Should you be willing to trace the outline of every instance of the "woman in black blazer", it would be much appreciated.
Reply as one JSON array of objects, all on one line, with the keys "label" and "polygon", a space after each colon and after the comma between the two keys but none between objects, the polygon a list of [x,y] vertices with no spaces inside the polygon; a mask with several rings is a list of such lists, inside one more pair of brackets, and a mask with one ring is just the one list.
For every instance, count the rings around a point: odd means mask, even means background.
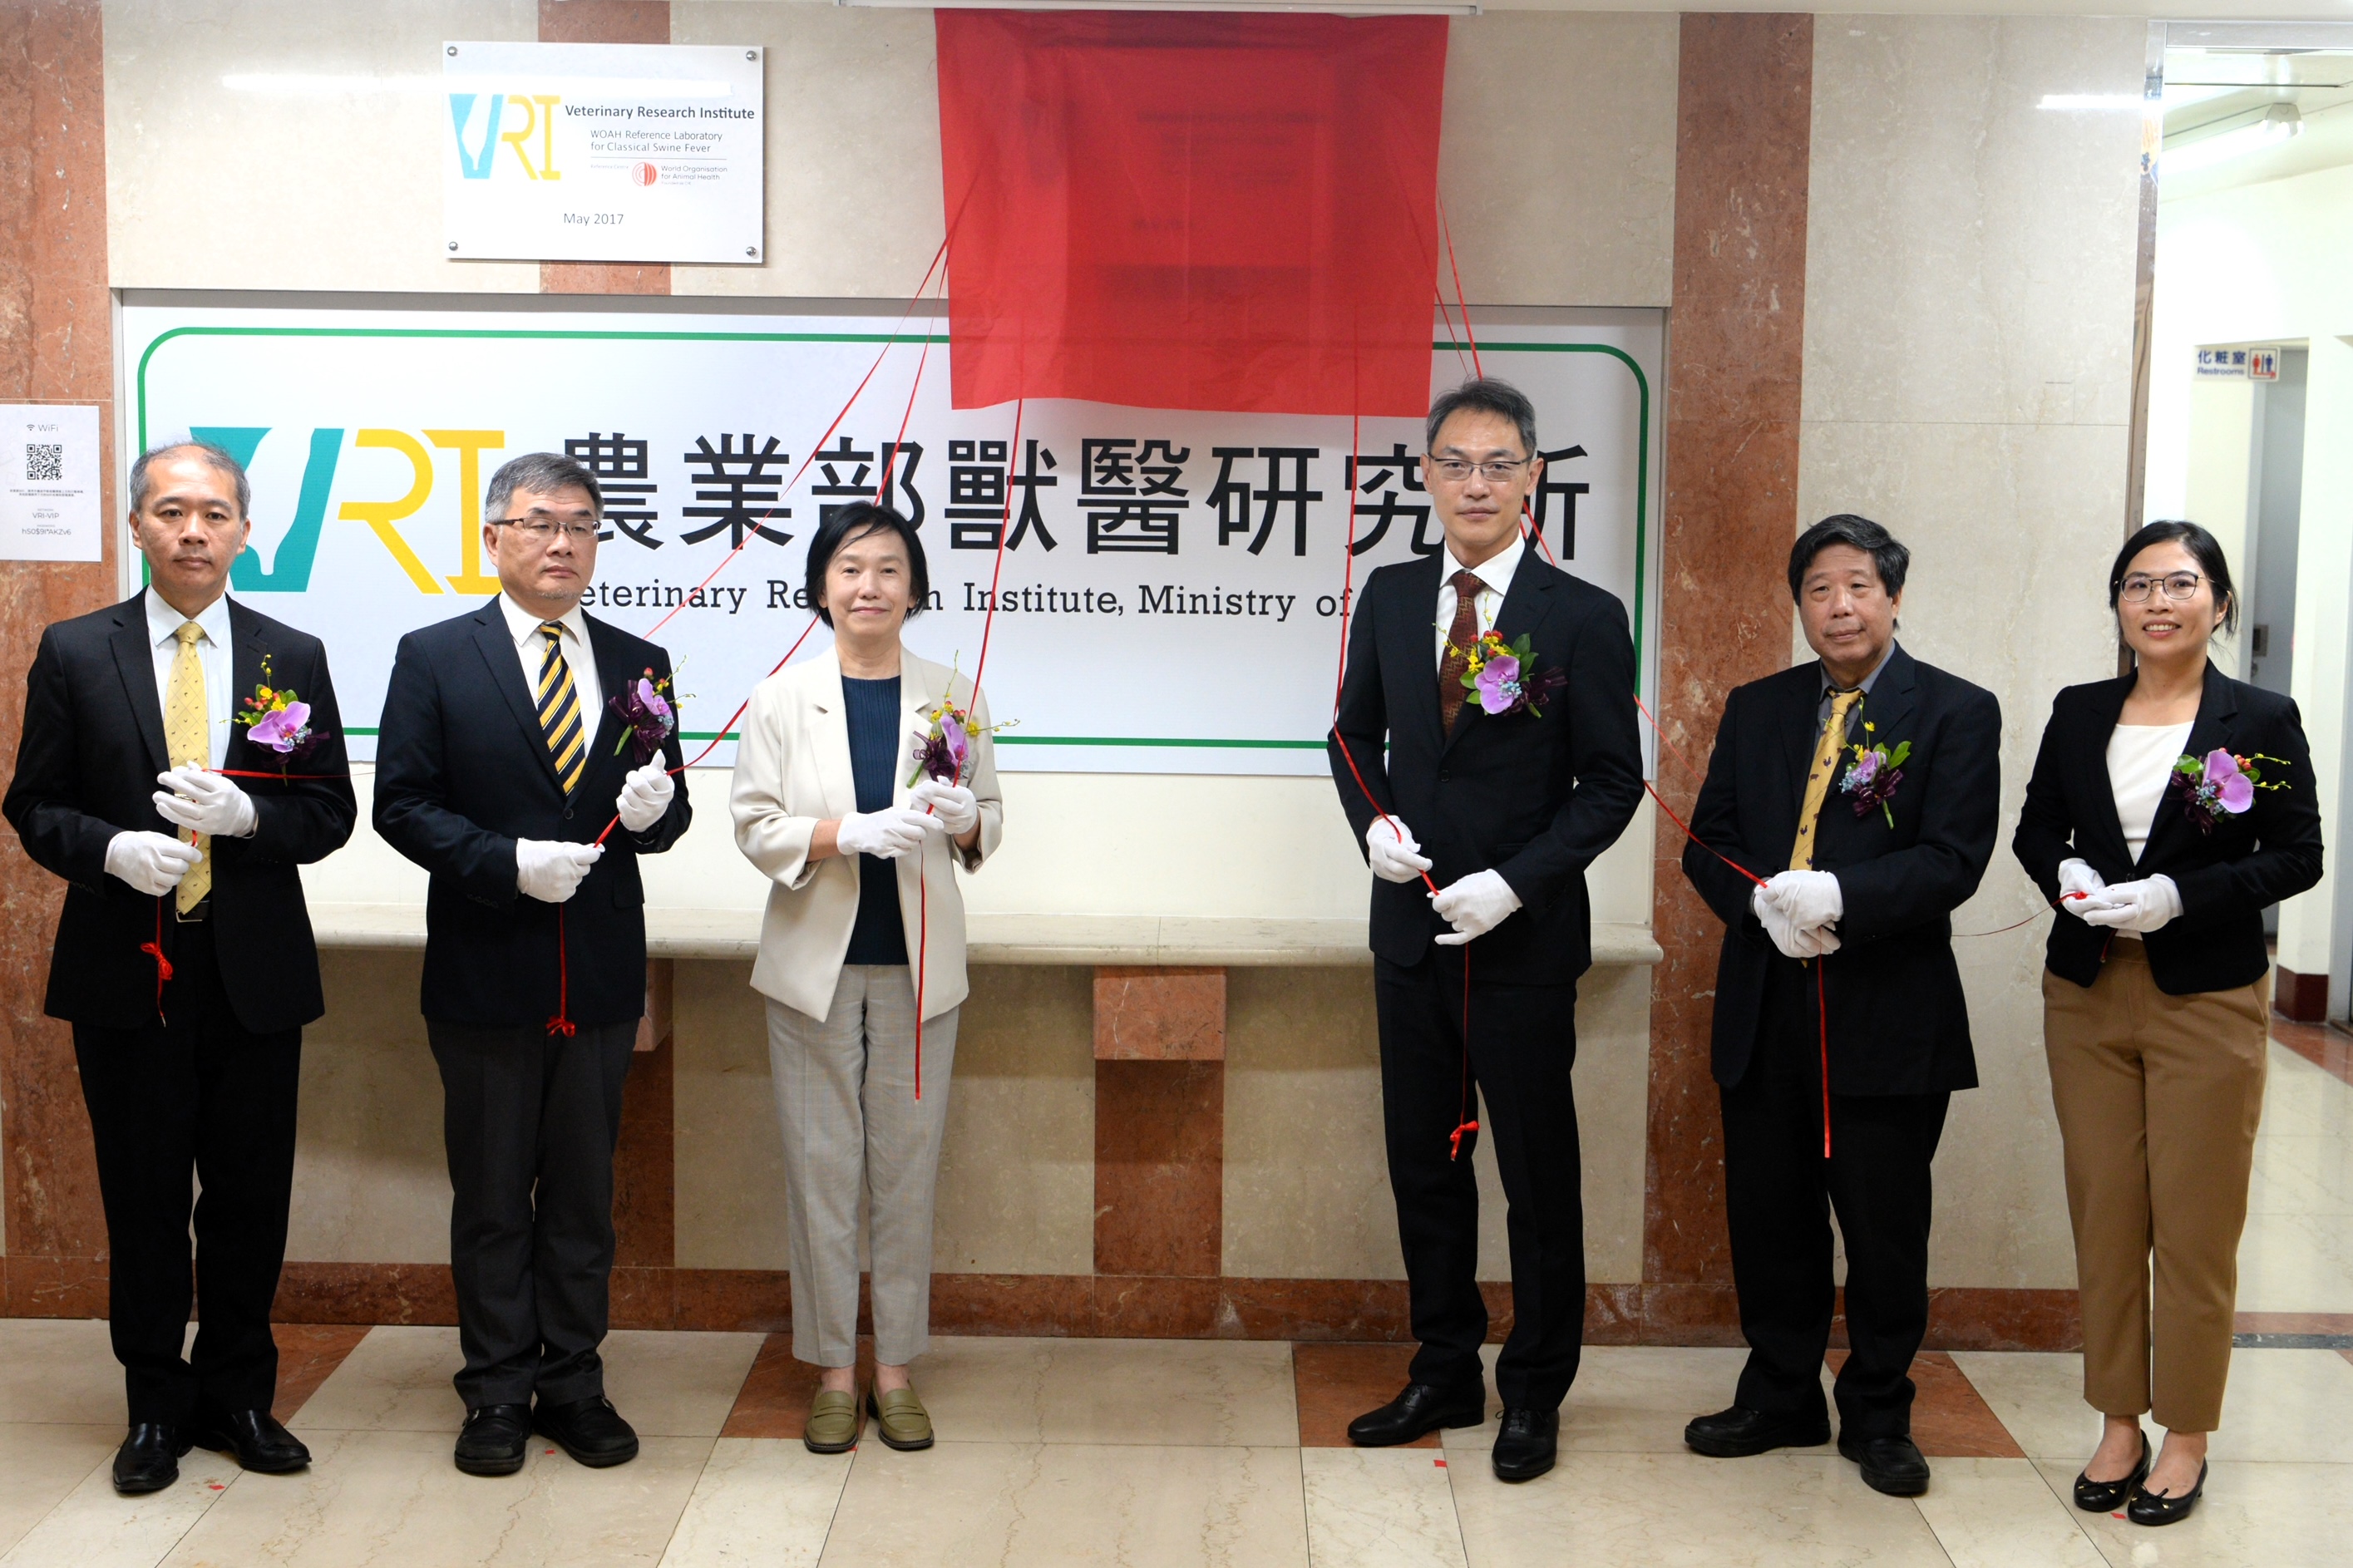
[{"label": "woman in black blazer", "polygon": [[[2027,871],[2061,909],[2047,947],[2045,1036],[2077,1258],[2084,1321],[2085,1398],[2106,1418],[2101,1443],[2074,1486],[2077,1506],[2159,1525],[2188,1516],[2203,1488],[2207,1436],[2218,1423],[2232,1345],[2236,1263],[2269,1047],[2263,908],[2314,886],[2322,873],[2322,836],[2308,746],[2293,700],[2225,677],[2207,658],[2211,635],[2236,623],[2238,606],[2222,549],[2197,524],[2168,521],[2141,528],[2115,561],[2108,595],[2137,672],[2060,691],[2035,763],[2013,849]],[[2138,1416],[2151,1411],[2168,1436],[2154,1464]]]}]

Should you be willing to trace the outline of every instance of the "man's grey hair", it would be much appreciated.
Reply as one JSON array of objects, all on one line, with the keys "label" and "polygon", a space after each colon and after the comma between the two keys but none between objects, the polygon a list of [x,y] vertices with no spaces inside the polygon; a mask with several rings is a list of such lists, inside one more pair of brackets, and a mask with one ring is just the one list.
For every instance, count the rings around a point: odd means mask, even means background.
[{"label": "man's grey hair", "polygon": [[605,503],[598,480],[586,466],[569,456],[538,451],[519,456],[503,464],[491,478],[486,493],[484,521],[496,522],[506,516],[514,492],[521,490],[549,494],[575,487],[586,490],[596,517],[603,517]]},{"label": "man's grey hair", "polygon": [[158,460],[183,454],[194,455],[233,481],[240,520],[249,515],[250,486],[245,468],[227,450],[214,443],[190,438],[150,447],[136,459],[131,470],[128,488],[130,510],[135,515],[142,511],[152,491],[151,467]]},{"label": "man's grey hair", "polygon": [[1532,401],[1515,386],[1497,379],[1482,377],[1467,381],[1436,399],[1430,409],[1426,430],[1426,450],[1435,452],[1439,435],[1449,417],[1465,411],[1488,413],[1511,420],[1516,426],[1526,458],[1538,456],[1535,413]]}]

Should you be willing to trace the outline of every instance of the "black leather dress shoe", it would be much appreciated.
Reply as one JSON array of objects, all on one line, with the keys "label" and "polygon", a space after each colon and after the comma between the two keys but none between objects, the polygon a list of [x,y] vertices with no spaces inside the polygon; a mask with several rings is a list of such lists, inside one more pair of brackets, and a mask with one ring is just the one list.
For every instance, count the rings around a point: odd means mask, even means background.
[{"label": "black leather dress shoe", "polygon": [[1370,1447],[1396,1446],[1411,1442],[1440,1427],[1458,1428],[1479,1426],[1485,1420],[1484,1385],[1450,1391],[1429,1384],[1409,1383],[1395,1400],[1352,1421],[1346,1432],[1352,1445]]},{"label": "black leather dress shoe", "polygon": [[267,1411],[250,1409],[200,1416],[188,1435],[194,1446],[234,1454],[243,1470],[267,1474],[286,1474],[308,1468],[312,1458],[307,1447]]},{"label": "black leather dress shoe", "polygon": [[2200,1499],[2207,1476],[2207,1464],[2201,1461],[2198,1480],[2189,1491],[2176,1497],[2158,1494],[2143,1489],[2135,1494],[2126,1507],[2126,1519],[2133,1523],[2155,1527],[2178,1522],[2189,1517]]},{"label": "black leather dress shoe", "polygon": [[1558,1424],[1558,1410],[1506,1407],[1503,1410],[1501,1425],[1492,1454],[1493,1469],[1499,1481],[1520,1482],[1535,1479],[1555,1468]]},{"label": "black leather dress shoe", "polygon": [[1915,1497],[1926,1493],[1931,1473],[1925,1458],[1909,1436],[1851,1437],[1841,1434],[1838,1445],[1841,1455],[1859,1465],[1864,1482],[1873,1489],[1888,1496]]},{"label": "black leather dress shoe", "polygon": [[470,1410],[455,1445],[454,1463],[460,1471],[474,1476],[495,1477],[513,1474],[523,1467],[532,1422],[529,1405],[518,1403],[486,1405]]},{"label": "black leather dress shoe", "polygon": [[2145,1479],[2152,1462],[2152,1453],[2146,1431],[2140,1434],[2140,1455],[2137,1464],[2128,1476],[2110,1481],[2091,1481],[2085,1472],[2080,1472],[2073,1484],[2073,1498],[2074,1506],[2083,1510],[2097,1513],[2109,1513],[2125,1505]]},{"label": "black leather dress shoe", "polygon": [[1766,1412],[1736,1405],[1725,1410],[1693,1419],[1685,1427],[1684,1441],[1689,1447],[1704,1456],[1717,1458],[1750,1457],[1785,1447],[1813,1447],[1830,1442],[1831,1432],[1826,1414],[1796,1415]]},{"label": "black leather dress shoe", "polygon": [[606,1468],[625,1463],[638,1457],[640,1447],[637,1435],[608,1401],[601,1395],[554,1405],[541,1402],[533,1414],[533,1428],[560,1445],[577,1462],[589,1468]]},{"label": "black leather dress shoe", "polygon": [[118,1492],[127,1496],[152,1493],[171,1486],[178,1478],[178,1458],[189,1451],[190,1442],[176,1427],[158,1423],[136,1423],[131,1426],[112,1462],[112,1481]]}]

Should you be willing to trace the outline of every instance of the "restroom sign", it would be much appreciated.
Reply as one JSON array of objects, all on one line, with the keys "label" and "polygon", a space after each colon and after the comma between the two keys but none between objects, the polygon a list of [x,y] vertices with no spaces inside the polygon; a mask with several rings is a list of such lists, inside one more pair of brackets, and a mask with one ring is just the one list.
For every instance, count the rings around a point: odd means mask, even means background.
[{"label": "restroom sign", "polygon": [[2200,378],[2246,379],[2249,374],[2250,351],[2245,349],[2200,348],[2197,352],[2196,375]]},{"label": "restroom sign", "polygon": [[2278,377],[2279,351],[2275,346],[2245,350],[2248,378],[2256,381],[2276,381]]},{"label": "restroom sign", "polygon": [[479,258],[758,264],[764,240],[764,50],[757,47],[458,42],[443,45],[444,92],[438,129],[444,174],[445,258],[460,260]]}]

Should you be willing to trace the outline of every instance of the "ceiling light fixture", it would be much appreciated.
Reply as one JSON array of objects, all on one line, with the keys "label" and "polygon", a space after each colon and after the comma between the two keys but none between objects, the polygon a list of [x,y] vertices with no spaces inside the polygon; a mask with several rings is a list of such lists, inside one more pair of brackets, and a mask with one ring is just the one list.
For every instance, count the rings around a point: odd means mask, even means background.
[{"label": "ceiling light fixture", "polygon": [[2274,103],[2220,120],[2167,138],[2161,158],[2160,175],[2184,174],[2213,166],[2284,142],[2302,132],[2302,114],[2293,103]]}]

